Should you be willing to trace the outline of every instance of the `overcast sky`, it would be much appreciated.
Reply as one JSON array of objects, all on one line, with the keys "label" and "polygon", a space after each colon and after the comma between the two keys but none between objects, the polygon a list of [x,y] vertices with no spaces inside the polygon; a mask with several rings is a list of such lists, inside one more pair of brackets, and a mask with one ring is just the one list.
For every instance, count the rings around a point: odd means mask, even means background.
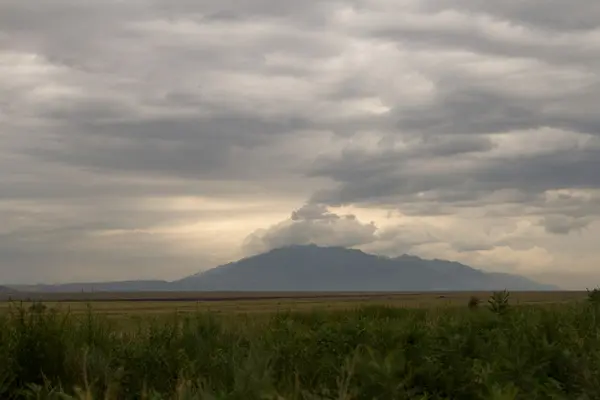
[{"label": "overcast sky", "polygon": [[315,243],[357,247],[373,253],[392,255],[408,253],[424,257],[457,260],[482,269],[523,274],[570,288],[600,286],[600,3],[596,0],[364,0],[303,2],[287,0],[56,0],[42,1],[0,0],[0,283],[31,283],[143,278],[175,279],[242,256],[289,244]]}]

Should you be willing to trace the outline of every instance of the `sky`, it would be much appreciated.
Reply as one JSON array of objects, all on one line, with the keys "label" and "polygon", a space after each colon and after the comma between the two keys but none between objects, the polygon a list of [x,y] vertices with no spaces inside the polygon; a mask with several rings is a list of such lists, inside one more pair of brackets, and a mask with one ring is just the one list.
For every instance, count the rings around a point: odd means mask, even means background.
[{"label": "sky", "polygon": [[310,243],[356,247],[368,252],[391,256],[403,254],[460,261],[483,270],[516,273],[571,289],[600,286],[600,74],[600,3],[595,0],[315,0],[308,2],[285,0],[54,0],[44,1],[0,0],[0,269],[0,283],[44,283],[132,279],[176,279],[216,265],[284,245]]}]

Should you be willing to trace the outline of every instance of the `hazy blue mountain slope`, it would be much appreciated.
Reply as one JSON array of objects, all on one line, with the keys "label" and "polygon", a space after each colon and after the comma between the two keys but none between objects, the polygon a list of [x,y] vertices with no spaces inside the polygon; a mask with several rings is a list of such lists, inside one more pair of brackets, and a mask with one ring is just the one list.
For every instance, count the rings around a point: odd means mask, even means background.
[{"label": "hazy blue mountain slope", "polygon": [[541,285],[522,277],[505,274],[486,273],[459,263],[440,260],[425,260],[412,256],[403,256],[396,258],[388,258],[367,254],[358,250],[347,249],[339,247],[321,247],[314,245],[284,247],[208,270],[172,283],[182,290],[278,291],[416,291],[439,290],[489,290],[496,289],[523,290],[549,290],[557,288],[545,285]]},{"label": "hazy blue mountain slope", "polygon": [[114,292],[137,291],[156,291],[171,290],[173,286],[170,282],[165,281],[145,280],[132,280],[130,281],[98,282],[91,282],[73,283],[50,285],[16,285],[15,288],[21,291],[28,292]]},{"label": "hazy blue mountain slope", "polygon": [[173,282],[159,281],[132,281],[77,283],[54,285],[18,285],[13,288],[25,292],[129,292],[152,291],[403,291],[502,290],[553,290],[558,288],[540,284],[521,276],[498,273],[487,273],[456,262],[441,260],[425,260],[418,257],[406,255],[395,258],[376,256],[357,250],[338,247],[320,247],[313,244],[280,248],[211,269]]}]

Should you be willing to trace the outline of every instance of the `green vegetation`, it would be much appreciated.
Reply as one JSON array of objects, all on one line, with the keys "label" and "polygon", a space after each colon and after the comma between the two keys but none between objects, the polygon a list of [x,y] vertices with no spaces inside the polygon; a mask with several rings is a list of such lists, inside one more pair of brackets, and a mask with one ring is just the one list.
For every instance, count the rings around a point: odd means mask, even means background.
[{"label": "green vegetation", "polygon": [[476,296],[471,296],[468,303],[468,307],[473,310],[478,308],[481,302],[481,300]]},{"label": "green vegetation", "polygon": [[510,294],[506,291],[499,292],[493,292],[488,301],[489,308],[493,313],[500,314],[504,314],[508,311],[509,307],[509,300]]},{"label": "green vegetation", "polygon": [[59,312],[42,306],[14,308],[0,318],[0,398],[63,399],[311,399],[594,399],[600,397],[600,308],[589,302],[536,306],[509,306],[509,293],[499,292],[491,296],[488,307],[467,306],[432,309],[409,309],[375,306],[342,311],[283,312],[262,315],[191,313],[167,316],[148,316],[124,324],[93,312],[77,315]]},{"label": "green vegetation", "polygon": [[587,290],[588,296],[588,300],[592,303],[596,305],[600,305],[600,288],[598,288],[591,290]]}]

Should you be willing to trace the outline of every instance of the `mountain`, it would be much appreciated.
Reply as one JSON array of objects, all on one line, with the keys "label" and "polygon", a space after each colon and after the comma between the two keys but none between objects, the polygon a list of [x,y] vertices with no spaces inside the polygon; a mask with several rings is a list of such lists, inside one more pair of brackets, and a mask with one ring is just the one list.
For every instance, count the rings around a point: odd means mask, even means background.
[{"label": "mountain", "polygon": [[172,290],[172,285],[170,282],[157,280],[135,280],[131,281],[95,282],[72,283],[49,285],[15,285],[14,288],[24,292],[41,292],[48,293],[71,292],[110,292],[159,291]]},{"label": "mountain", "polygon": [[297,245],[277,249],[230,263],[172,282],[158,280],[76,283],[53,285],[15,285],[10,287],[23,292],[135,292],[182,291],[292,291],[296,292],[311,291],[391,291],[436,291],[537,290],[559,290],[554,286],[540,284],[522,276],[500,273],[488,273],[457,262],[442,260],[427,260],[408,255],[392,258],[368,254],[358,250],[339,247],[322,247],[314,245]]},{"label": "mountain", "polygon": [[0,284],[0,293],[9,293],[14,292],[14,290],[5,286],[1,286]]},{"label": "mountain", "polygon": [[441,260],[427,260],[408,255],[392,258],[371,255],[358,250],[339,247],[321,247],[314,245],[300,245],[280,248],[208,270],[172,283],[181,290],[214,291],[428,291],[525,290],[558,290],[554,286],[540,284],[524,277],[516,275],[484,272],[456,262]]}]

